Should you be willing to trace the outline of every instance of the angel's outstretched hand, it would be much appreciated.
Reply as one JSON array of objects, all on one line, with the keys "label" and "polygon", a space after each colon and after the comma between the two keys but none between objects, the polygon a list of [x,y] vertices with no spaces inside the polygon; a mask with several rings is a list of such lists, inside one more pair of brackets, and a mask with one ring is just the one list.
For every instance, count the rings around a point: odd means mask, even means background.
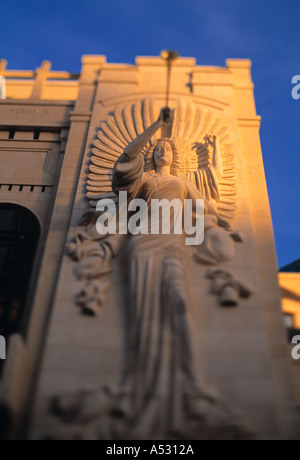
[{"label": "angel's outstretched hand", "polygon": [[214,147],[216,143],[217,139],[217,136],[213,134],[206,134],[205,139],[208,144],[212,147]]}]

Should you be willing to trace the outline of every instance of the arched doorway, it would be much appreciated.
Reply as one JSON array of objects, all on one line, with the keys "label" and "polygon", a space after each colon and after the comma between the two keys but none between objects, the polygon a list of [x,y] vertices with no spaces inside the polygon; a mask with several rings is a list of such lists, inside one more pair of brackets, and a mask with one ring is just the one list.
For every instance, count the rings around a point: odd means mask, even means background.
[{"label": "arched doorway", "polygon": [[19,205],[4,203],[0,204],[0,335],[2,335],[7,339],[11,334],[21,332],[25,314],[25,308],[32,270],[40,234],[40,226],[38,220],[31,211]]}]

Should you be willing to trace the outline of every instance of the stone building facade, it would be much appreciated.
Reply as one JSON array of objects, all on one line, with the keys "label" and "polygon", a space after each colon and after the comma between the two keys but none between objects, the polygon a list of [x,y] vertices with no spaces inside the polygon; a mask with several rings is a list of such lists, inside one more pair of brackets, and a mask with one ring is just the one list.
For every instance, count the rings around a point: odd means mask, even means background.
[{"label": "stone building facade", "polygon": [[[87,195],[87,178],[99,125],[115,110],[150,98],[156,115],[165,104],[166,64],[160,57],[137,57],[135,65],[107,64],[105,56],[83,56],[81,74],[52,71],[50,62],[45,62],[35,71],[8,71],[5,61],[1,61],[0,72],[6,80],[6,99],[0,100],[0,210],[2,222],[9,216],[9,229],[1,224],[3,255],[2,280],[13,279],[19,287],[12,303],[12,288],[1,291],[3,306],[9,312],[1,318],[8,342],[7,359],[2,365],[0,384],[0,417],[3,437],[28,437],[38,439],[46,435],[68,437],[65,420],[57,418],[49,409],[50,401],[62,394],[75,394],[90,385],[100,387],[117,384],[124,359],[124,326],[120,309],[126,308],[128,301],[123,290],[126,285],[123,275],[126,268],[118,266],[111,275],[109,293],[97,318],[82,315],[74,299],[83,287],[82,281],[74,276],[74,264],[66,252],[67,242],[85,227],[80,222],[84,214],[90,210],[91,195],[109,194],[110,186],[108,179],[91,186]],[[211,282],[207,277],[207,268],[188,261],[193,301],[197,306],[193,322],[195,363],[198,374],[206,385],[215,389],[226,406],[238,409],[257,438],[289,438],[297,436],[295,398],[291,381],[287,346],[281,311],[273,233],[259,137],[260,117],[256,114],[250,61],[229,59],[224,67],[197,66],[194,58],[180,58],[174,63],[171,83],[170,106],[176,110],[179,105],[198,108],[211,116],[213,122],[218,119],[226,129],[230,145],[234,153],[236,204],[232,227],[238,231],[243,242],[239,244],[235,258],[218,268],[248,287],[250,297],[241,300],[237,309],[220,308],[217,296],[211,293]],[[28,276],[14,279],[16,267],[21,267]],[[15,247],[17,238],[19,251],[13,257],[7,248]],[[15,222],[22,222],[22,231],[16,228]]]},{"label": "stone building facade", "polygon": [[[288,338],[291,343],[291,350],[294,350],[296,337],[300,342],[300,263],[299,259],[294,262],[282,268],[279,273],[279,283],[282,295],[282,309],[285,316],[285,320],[288,331]],[[300,379],[300,353],[299,356],[299,360],[291,359],[293,375],[293,381],[295,390],[297,397],[297,407],[300,408],[300,389],[299,385]]]},{"label": "stone building facade", "polygon": [[294,330],[299,333],[300,327],[300,297],[299,293],[300,279],[300,261],[298,260],[286,266],[281,269],[279,273],[279,284],[281,288],[282,294],[282,308],[285,315],[287,315],[287,327]]}]

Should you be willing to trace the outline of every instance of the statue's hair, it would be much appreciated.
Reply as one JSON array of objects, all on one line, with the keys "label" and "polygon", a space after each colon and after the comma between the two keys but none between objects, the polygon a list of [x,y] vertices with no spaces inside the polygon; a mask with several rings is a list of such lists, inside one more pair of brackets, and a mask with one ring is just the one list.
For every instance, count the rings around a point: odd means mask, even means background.
[{"label": "statue's hair", "polygon": [[[169,143],[171,146],[173,154],[173,162],[172,162],[170,171],[172,175],[176,176],[180,175],[182,171],[181,168],[181,164],[180,155],[176,145],[174,141],[168,138],[165,141]],[[145,167],[144,165],[145,172],[155,171],[156,167],[154,157],[154,153],[155,149],[160,142],[164,142],[164,141],[163,139],[157,139],[154,144],[150,146],[148,150],[147,150],[144,158],[145,162]]]}]

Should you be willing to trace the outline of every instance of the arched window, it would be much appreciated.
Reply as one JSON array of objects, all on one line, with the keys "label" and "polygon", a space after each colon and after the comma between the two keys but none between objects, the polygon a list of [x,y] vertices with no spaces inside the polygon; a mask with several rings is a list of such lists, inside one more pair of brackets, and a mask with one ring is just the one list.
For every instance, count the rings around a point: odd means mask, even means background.
[{"label": "arched window", "polygon": [[7,338],[12,334],[21,331],[25,313],[25,307],[31,276],[36,250],[38,244],[40,233],[40,226],[36,217],[27,208],[12,204],[0,204],[0,334]]}]

